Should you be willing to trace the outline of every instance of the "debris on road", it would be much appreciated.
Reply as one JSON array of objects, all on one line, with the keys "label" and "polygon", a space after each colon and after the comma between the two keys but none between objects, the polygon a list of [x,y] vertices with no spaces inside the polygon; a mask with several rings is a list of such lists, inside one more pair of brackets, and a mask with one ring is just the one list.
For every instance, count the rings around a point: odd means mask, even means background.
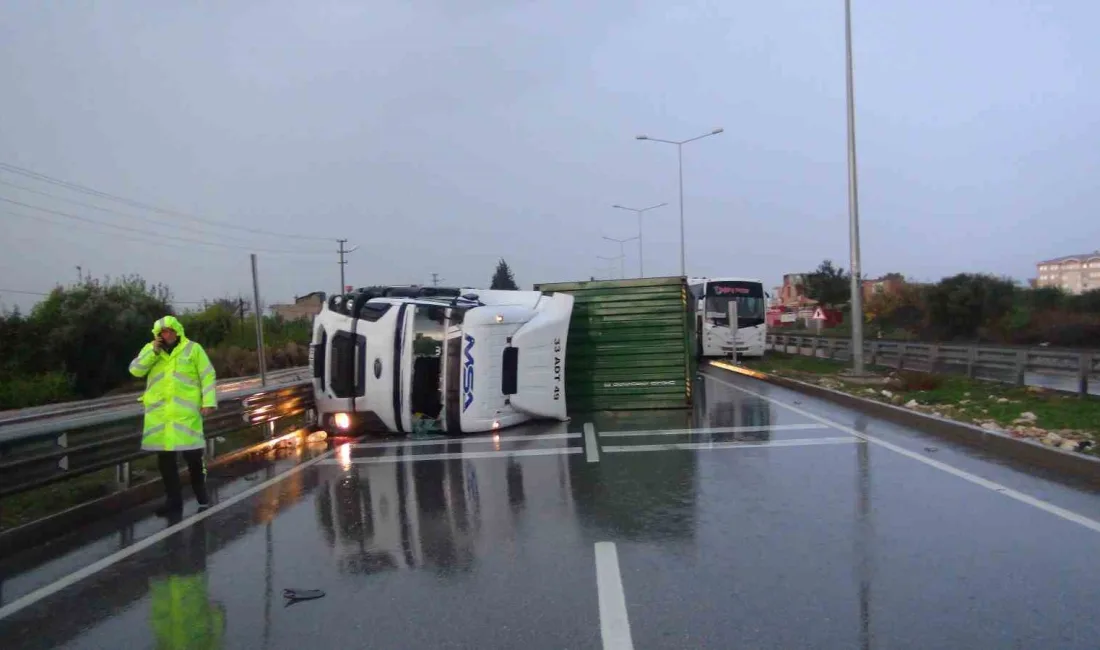
[{"label": "debris on road", "polygon": [[308,600],[313,600],[321,598],[325,596],[325,591],[314,589],[289,589],[284,589],[283,595],[286,601],[284,606],[288,607],[293,604]]}]

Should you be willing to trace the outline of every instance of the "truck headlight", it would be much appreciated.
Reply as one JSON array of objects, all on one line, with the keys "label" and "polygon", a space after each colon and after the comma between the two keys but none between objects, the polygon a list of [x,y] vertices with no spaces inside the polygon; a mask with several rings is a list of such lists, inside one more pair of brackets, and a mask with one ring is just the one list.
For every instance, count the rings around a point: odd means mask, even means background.
[{"label": "truck headlight", "polygon": [[342,413],[336,413],[333,417],[333,421],[336,427],[342,430],[348,430],[351,425],[351,418],[349,414],[341,412]]}]

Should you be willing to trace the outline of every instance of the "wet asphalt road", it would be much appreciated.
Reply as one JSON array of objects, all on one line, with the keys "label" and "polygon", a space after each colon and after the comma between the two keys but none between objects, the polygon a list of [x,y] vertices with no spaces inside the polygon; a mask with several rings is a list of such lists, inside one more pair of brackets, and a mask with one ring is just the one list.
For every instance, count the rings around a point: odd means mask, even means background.
[{"label": "wet asphalt road", "polygon": [[[0,603],[21,609],[0,609],[0,648],[156,648],[153,595],[171,577],[195,576],[204,618],[219,630],[224,648],[779,648],[1100,648],[1094,602],[1100,580],[1100,496],[850,411],[740,377],[712,371],[702,385],[695,411],[600,415],[563,424],[542,424],[456,442],[370,440],[334,450],[304,449],[246,475],[219,480],[218,507],[202,519],[186,519],[175,534],[163,535],[165,524],[133,512],[70,540],[0,564]],[[284,588],[323,589],[325,598],[284,606]],[[56,581],[97,560],[107,567],[58,590]],[[43,588],[57,591],[32,602],[18,600]],[[584,422],[591,422],[596,446],[586,442]]]}]

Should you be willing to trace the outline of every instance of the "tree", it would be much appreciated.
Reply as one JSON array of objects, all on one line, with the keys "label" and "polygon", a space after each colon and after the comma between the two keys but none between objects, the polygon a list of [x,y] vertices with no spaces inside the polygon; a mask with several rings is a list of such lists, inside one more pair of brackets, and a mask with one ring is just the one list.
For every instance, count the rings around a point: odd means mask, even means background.
[{"label": "tree", "polygon": [[925,300],[926,287],[917,284],[905,283],[894,291],[871,294],[865,305],[865,319],[881,331],[891,332],[902,331],[911,336],[920,335],[926,309]]},{"label": "tree", "polygon": [[805,276],[805,289],[808,296],[823,306],[835,308],[845,304],[851,299],[850,275],[841,268],[835,267],[831,260],[824,260],[815,271]]},{"label": "tree", "polygon": [[965,273],[946,278],[928,289],[927,297],[929,328],[934,337],[939,340],[968,339],[988,337],[994,332],[1003,330],[1006,324],[1004,320],[1013,310],[1017,288],[1011,280],[983,274],[969,274]]},{"label": "tree", "polygon": [[20,374],[34,361],[38,347],[37,342],[42,335],[35,331],[35,323],[24,317],[17,306],[13,311],[0,313],[0,349],[4,350],[0,357],[0,380],[7,379]]},{"label": "tree", "polygon": [[1019,303],[1021,307],[1030,311],[1058,310],[1068,303],[1068,296],[1060,287],[1039,287],[1032,289],[1021,290]]},{"label": "tree", "polygon": [[156,319],[171,313],[170,293],[164,285],[148,285],[140,276],[126,276],[117,280],[89,281],[70,287],[58,287],[32,310],[31,318],[43,336],[33,367],[26,369],[28,374],[62,371],[72,376],[74,389],[81,396],[94,397],[129,380],[128,364],[144,344],[152,340],[152,326]]},{"label": "tree", "polygon": [[1080,313],[1084,313],[1100,315],[1100,289],[1094,289],[1081,294],[1069,297],[1068,301],[1072,310]]},{"label": "tree", "polygon": [[499,261],[491,281],[490,289],[509,290],[519,290],[515,281],[514,276],[507,262],[502,257]]},{"label": "tree", "polygon": [[196,341],[208,348],[214,347],[226,340],[233,331],[238,320],[239,302],[218,300],[199,311],[190,312],[180,315],[179,318],[186,331],[188,338]]}]

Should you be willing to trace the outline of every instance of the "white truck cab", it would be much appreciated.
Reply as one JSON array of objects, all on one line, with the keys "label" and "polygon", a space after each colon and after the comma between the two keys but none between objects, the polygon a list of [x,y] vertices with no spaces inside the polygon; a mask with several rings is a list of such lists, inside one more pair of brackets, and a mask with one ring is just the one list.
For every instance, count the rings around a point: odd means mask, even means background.
[{"label": "white truck cab", "polygon": [[559,293],[545,295],[537,291],[504,291],[426,287],[385,287],[365,289],[329,298],[314,320],[310,359],[318,421],[329,432],[373,430],[407,434],[422,425],[450,433],[481,432],[516,425],[534,418],[567,419],[564,383],[566,341],[574,297]]}]

